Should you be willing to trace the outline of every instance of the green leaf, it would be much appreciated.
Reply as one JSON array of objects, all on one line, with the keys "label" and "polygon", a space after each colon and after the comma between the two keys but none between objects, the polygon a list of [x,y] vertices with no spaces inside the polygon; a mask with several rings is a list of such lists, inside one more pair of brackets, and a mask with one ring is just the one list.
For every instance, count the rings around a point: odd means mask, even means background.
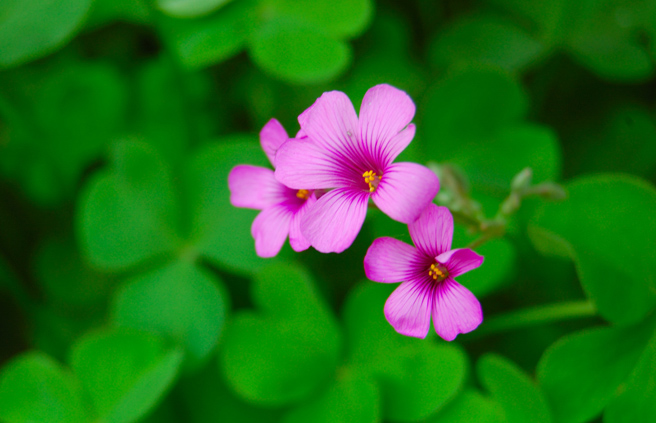
[{"label": "green leaf", "polygon": [[349,362],[365,369],[375,376],[381,388],[384,417],[389,420],[403,422],[420,420],[428,417],[450,401],[462,387],[467,371],[467,363],[465,353],[454,344],[434,344],[413,338],[405,337],[395,332],[386,320],[383,313],[384,303],[394,287],[386,284],[376,284],[368,282],[358,286],[352,291],[347,300],[344,311],[344,319],[347,330],[349,350]]},{"label": "green leaf", "polygon": [[441,69],[446,69],[453,65],[470,64],[476,64],[496,66],[510,72],[517,71],[522,71],[536,62],[545,50],[541,43],[508,20],[491,15],[475,15],[461,18],[443,32],[439,33],[437,38],[430,44],[429,57],[432,65]]},{"label": "green leaf", "polygon": [[508,423],[523,423],[527,422],[548,423],[552,421],[551,416],[544,397],[541,391],[528,376],[518,366],[501,356],[493,354],[487,354],[480,358],[477,364],[477,373],[482,385],[490,392],[492,396],[503,408]]},{"label": "green leaf", "polygon": [[[601,116],[596,115],[589,123],[581,128],[581,134],[577,133],[577,137],[583,140],[575,151],[570,150],[569,160],[577,165],[571,172],[575,173],[612,172],[623,172],[630,173],[645,177],[649,177],[656,169],[656,120],[651,111],[646,108],[632,104],[619,104]],[[575,156],[573,161],[571,156]]]},{"label": "green leaf", "polygon": [[260,309],[256,312],[245,311],[235,315],[227,330],[220,360],[229,384],[239,395],[252,402],[270,406],[294,403],[306,398],[326,384],[335,372],[341,344],[339,329],[330,312],[316,293],[313,282],[307,273],[295,266],[276,263],[265,268],[256,276],[252,290],[253,300]]},{"label": "green leaf", "polygon": [[82,423],[90,421],[87,408],[78,382],[69,371],[63,368],[47,355],[39,352],[30,352],[16,357],[5,365],[0,372],[0,420],[7,423],[24,423],[37,422],[60,423]]},{"label": "green leaf", "polygon": [[290,83],[301,84],[314,84],[326,82],[332,80],[344,72],[351,61],[352,54],[349,45],[342,41],[332,38],[313,26],[286,19],[277,19],[265,24],[252,38],[249,52],[252,59],[257,65],[272,76]]},{"label": "green leaf", "polygon": [[332,384],[320,395],[316,399],[310,400],[293,409],[281,420],[284,423],[376,423],[381,421],[380,401],[379,390],[376,384],[364,374],[345,368],[338,373],[336,381]]},{"label": "green leaf", "polygon": [[223,61],[239,53],[245,46],[247,40],[255,30],[257,21],[256,12],[256,0],[240,0],[231,2],[217,11],[207,16],[196,19],[176,19],[163,15],[158,18],[158,26],[163,40],[186,68],[193,69],[200,69]]},{"label": "green leaf", "polygon": [[188,364],[194,367],[207,358],[216,345],[223,329],[227,311],[227,296],[218,280],[191,263],[179,261],[158,270],[138,276],[128,281],[115,295],[111,309],[112,320],[118,326],[153,332],[172,340],[185,349]]},{"label": "green leaf", "polygon": [[183,354],[178,350],[166,350],[159,338],[143,333],[110,330],[93,333],[82,338],[71,349],[71,366],[87,391],[101,420],[105,422],[120,423],[136,422],[147,414],[160,401],[175,379]]},{"label": "green leaf", "polygon": [[180,242],[176,230],[178,223],[178,209],[167,167],[153,149],[145,144],[133,142],[121,142],[113,146],[110,168],[96,174],[82,193],[78,211],[78,230],[83,252],[93,265],[108,270],[121,270],[159,255],[173,252],[178,247]]},{"label": "green leaf", "polygon": [[358,35],[366,29],[372,17],[374,7],[371,0],[273,0],[271,6],[275,16],[285,17],[320,29],[337,38],[350,38]]},{"label": "green leaf", "polygon": [[82,258],[73,240],[68,238],[52,238],[44,241],[37,252],[34,265],[37,280],[41,285],[50,301],[54,302],[58,308],[77,308],[96,304],[107,295],[113,281],[111,277],[92,270]]},{"label": "green leaf", "polygon": [[80,178],[91,163],[101,157],[104,147],[121,129],[124,119],[127,95],[125,82],[115,67],[101,63],[85,63],[77,61],[62,61],[44,68],[35,66],[27,69],[7,72],[0,83],[1,91],[8,90],[7,106],[16,108],[12,117],[9,110],[3,110],[1,114],[7,113],[8,139],[0,156],[0,168],[19,184],[32,200],[40,205],[53,206],[72,196],[79,187]]},{"label": "green leaf", "polygon": [[4,0],[9,2],[1,6],[0,13],[0,68],[15,66],[46,55],[57,49],[66,43],[80,27],[91,5],[91,0],[73,0],[62,2],[54,0]]},{"label": "green leaf", "polygon": [[228,174],[233,167],[239,164],[248,164],[269,167],[268,161],[254,137],[248,136],[236,136],[204,148],[192,157],[187,168],[187,175],[186,185],[188,193],[188,202],[191,212],[191,241],[198,252],[223,268],[244,274],[253,274],[261,268],[266,261],[256,256],[253,239],[249,230],[257,212],[232,206],[229,201]]},{"label": "green leaf", "polygon": [[399,422],[411,422],[426,418],[438,410],[454,398],[463,385],[467,371],[467,361],[466,354],[458,346],[441,344],[437,345],[419,344],[412,347],[408,346],[395,352],[385,363],[381,363],[379,378],[381,385],[384,414],[388,420]]},{"label": "green leaf", "polygon": [[146,24],[150,22],[151,18],[151,11],[145,0],[95,0],[89,16],[87,20],[87,27],[94,27],[101,26],[116,20],[140,24]]},{"label": "green leaf", "polygon": [[633,327],[620,329],[612,328],[599,328],[575,333],[562,338],[546,350],[538,365],[537,378],[553,413],[554,421],[565,423],[580,423],[589,421],[599,414],[629,375],[636,365],[651,333],[651,323]]},{"label": "green leaf", "polygon": [[[575,263],[580,281],[587,294],[595,303],[600,313],[605,319],[618,324],[630,324],[641,320],[656,304],[656,251],[653,247],[653,241],[656,237],[656,222],[653,218],[653,211],[656,207],[656,190],[649,184],[637,178],[619,175],[596,175],[577,179],[568,184],[569,199],[562,203],[546,204],[537,213],[529,229],[535,239],[546,232],[553,235],[551,239],[561,239],[552,246],[556,247],[565,240],[569,245],[568,251]],[[538,228],[537,234],[533,228]]]},{"label": "green leaf", "polygon": [[604,423],[624,423],[644,421],[645,422],[656,421],[656,387],[656,332],[654,332],[649,343],[643,352],[640,359],[620,393],[608,406],[604,415]]},{"label": "green leaf", "polygon": [[532,21],[537,28],[541,39],[548,45],[554,45],[567,35],[567,30],[571,29],[575,16],[574,10],[576,6],[583,2],[572,3],[564,0],[489,0],[494,3],[506,8],[523,21]]},{"label": "green leaf", "polygon": [[[357,108],[367,91],[372,87],[379,84],[387,83],[407,92],[410,96],[416,98],[425,91],[427,78],[426,71],[410,56],[405,48],[398,50],[389,48],[389,43],[385,44],[386,40],[380,35],[370,41],[371,44],[386,46],[382,49],[375,48],[355,58],[353,67],[348,74],[344,90]],[[400,156],[397,160],[402,161],[421,161],[423,157],[414,160]],[[389,30],[388,25],[378,29],[375,35],[384,30]],[[400,154],[407,155],[414,142]],[[395,25],[394,21],[390,25]]]},{"label": "green leaf", "polygon": [[555,134],[548,128],[535,125],[524,124],[508,127],[500,130],[492,136],[475,140],[465,141],[443,148],[442,156],[434,156],[443,161],[454,163],[460,166],[469,177],[473,187],[493,196],[502,197],[507,195],[511,179],[524,168],[529,167],[533,170],[533,181],[538,182],[558,179],[560,175],[561,163],[560,148]]},{"label": "green leaf", "polygon": [[641,41],[638,34],[652,27],[654,16],[648,13],[652,2],[639,0],[587,0],[574,9],[578,20],[574,26],[567,29],[568,49],[576,60],[593,71],[602,78],[623,81],[642,81],[654,75],[654,63],[646,44]]},{"label": "green leaf", "polygon": [[179,398],[183,401],[188,414],[186,422],[194,423],[223,422],[242,422],[279,423],[282,410],[258,407],[246,402],[232,391],[226,385],[223,375],[218,374],[216,362],[211,362],[204,369],[182,378],[175,392],[180,394]]},{"label": "green leaf", "polygon": [[495,401],[482,395],[478,392],[473,390],[465,390],[452,401],[441,411],[427,420],[427,423],[506,423],[504,411],[502,407]]},{"label": "green leaf", "polygon": [[173,17],[182,18],[191,18],[203,16],[223,6],[231,0],[156,0],[156,7],[165,13]]},{"label": "green leaf", "polygon": [[[516,124],[525,114],[527,106],[527,99],[518,82],[510,76],[498,70],[488,69],[465,69],[453,72],[433,86],[426,95],[424,110],[419,127],[424,127],[423,140],[429,157],[443,162],[445,155],[453,155],[452,150],[458,151],[462,142],[483,144],[509,126]],[[467,151],[474,153],[470,147]]]},{"label": "green leaf", "polygon": [[214,102],[221,101],[216,97],[209,75],[199,72],[188,72],[181,69],[172,57],[161,56],[154,60],[146,63],[139,70],[137,81],[138,87],[136,96],[138,112],[133,115],[138,136],[144,138],[149,144],[154,145],[166,160],[175,168],[183,163],[187,159],[189,146],[199,141],[203,141],[217,131],[217,122],[222,122],[215,108]]}]

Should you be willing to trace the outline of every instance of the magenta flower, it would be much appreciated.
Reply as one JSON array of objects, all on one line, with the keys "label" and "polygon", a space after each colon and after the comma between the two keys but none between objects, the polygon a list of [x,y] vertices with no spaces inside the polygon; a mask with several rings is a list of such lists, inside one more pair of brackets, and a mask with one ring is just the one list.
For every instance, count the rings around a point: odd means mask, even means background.
[{"label": "magenta flower", "polygon": [[[255,240],[256,253],[261,257],[272,257],[278,254],[288,235],[290,244],[295,251],[302,251],[309,248],[310,244],[300,229],[300,222],[303,216],[317,200],[313,190],[301,189],[290,189],[276,180],[272,169],[248,165],[238,165],[231,170],[228,179],[229,188],[231,192],[231,202],[232,206],[262,210],[252,224],[251,233]],[[274,168],[276,153],[280,146],[289,139],[287,133],[279,122],[275,119],[271,119],[263,128],[260,133],[260,140],[262,147]]]},{"label": "magenta flower", "polygon": [[409,225],[409,231],[416,248],[395,239],[386,237],[376,239],[369,248],[364,260],[365,273],[370,280],[385,283],[403,282],[390,296],[386,302],[384,312],[389,323],[401,334],[421,338],[425,338],[428,333],[432,314],[434,328],[439,336],[448,341],[455,339],[458,334],[470,332],[479,326],[483,319],[481,304],[470,291],[458,283],[454,278],[480,266],[484,258],[468,248],[451,250],[453,231],[453,217],[447,208],[431,204],[416,221]]},{"label": "magenta flower", "polygon": [[351,102],[344,93],[336,91],[324,93],[311,108],[299,117],[302,132],[307,138],[286,142],[278,152],[275,176],[280,182],[294,189],[333,189],[318,199],[314,207],[306,213],[301,222],[301,230],[314,248],[321,252],[341,252],[352,244],[365,219],[369,198],[391,218],[404,223],[411,223],[433,199],[439,188],[439,182],[435,174],[425,167],[414,163],[392,163],[406,147],[415,135],[415,126],[410,124],[415,112],[415,105],[406,93],[383,83],[368,90],[363,100],[358,118]]}]

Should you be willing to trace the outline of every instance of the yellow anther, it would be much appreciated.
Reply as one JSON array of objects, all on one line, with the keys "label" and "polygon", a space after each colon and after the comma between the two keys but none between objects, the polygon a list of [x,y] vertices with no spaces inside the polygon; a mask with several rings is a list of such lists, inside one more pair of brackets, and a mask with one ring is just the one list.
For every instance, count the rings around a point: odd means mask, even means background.
[{"label": "yellow anther", "polygon": [[382,174],[381,176],[377,176],[375,172],[371,170],[365,172],[361,175],[364,177],[365,184],[366,182],[369,186],[369,190],[370,192],[374,192],[380,182],[382,178]]},{"label": "yellow anther", "polygon": [[448,272],[446,268],[439,264],[431,264],[428,274],[432,277],[433,280],[440,281],[445,280],[448,275]]},{"label": "yellow anther", "polygon": [[309,196],[309,191],[305,189],[301,189],[297,191],[296,196],[300,199],[306,200]]}]

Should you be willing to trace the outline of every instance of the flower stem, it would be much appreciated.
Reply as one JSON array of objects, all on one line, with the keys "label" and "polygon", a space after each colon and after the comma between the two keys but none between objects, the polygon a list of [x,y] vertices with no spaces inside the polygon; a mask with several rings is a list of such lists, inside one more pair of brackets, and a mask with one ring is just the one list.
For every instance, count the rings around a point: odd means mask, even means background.
[{"label": "flower stem", "polygon": [[467,339],[471,340],[523,328],[567,320],[595,316],[597,311],[595,306],[589,300],[575,301],[538,306],[493,316],[484,321],[480,328],[472,333]]}]

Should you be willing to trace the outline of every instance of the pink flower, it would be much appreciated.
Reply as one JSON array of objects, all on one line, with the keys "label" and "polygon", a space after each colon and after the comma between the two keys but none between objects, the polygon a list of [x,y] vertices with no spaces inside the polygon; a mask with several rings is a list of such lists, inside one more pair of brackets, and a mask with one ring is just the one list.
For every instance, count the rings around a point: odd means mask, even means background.
[{"label": "pink flower", "polygon": [[405,335],[421,338],[425,338],[429,331],[431,314],[436,333],[448,342],[455,339],[458,334],[470,332],[479,326],[483,319],[481,304],[470,291],[458,283],[454,278],[480,266],[484,258],[468,248],[451,250],[453,231],[453,217],[447,208],[431,204],[416,221],[409,225],[409,231],[416,248],[395,239],[387,237],[376,239],[369,248],[364,260],[365,273],[370,280],[385,283],[403,282],[389,297],[384,308],[386,318],[396,331]]},{"label": "pink flower", "polygon": [[[229,188],[231,192],[231,202],[233,206],[261,210],[251,226],[251,233],[255,240],[256,253],[261,257],[272,257],[278,254],[288,235],[291,247],[296,251],[302,251],[309,248],[310,244],[300,230],[300,222],[303,216],[317,200],[313,190],[301,189],[291,189],[282,184],[275,179],[273,170],[266,168],[248,165],[238,165],[231,170],[228,179]],[[279,122],[275,119],[271,119],[263,128],[260,133],[260,140],[262,147],[274,168],[276,153],[280,146],[289,139],[287,133]]]},{"label": "pink flower", "polygon": [[336,91],[324,93],[311,108],[298,117],[302,132],[307,138],[300,140],[291,139],[281,147],[277,156],[276,178],[282,183],[294,189],[335,189],[323,195],[301,221],[301,231],[319,252],[341,252],[352,244],[365,219],[369,198],[392,219],[406,223],[413,222],[433,199],[439,188],[439,182],[435,174],[425,167],[414,163],[392,163],[406,147],[415,135],[415,126],[410,124],[415,112],[415,105],[406,93],[383,83],[368,90],[363,100],[358,118],[351,102],[344,93]]}]

